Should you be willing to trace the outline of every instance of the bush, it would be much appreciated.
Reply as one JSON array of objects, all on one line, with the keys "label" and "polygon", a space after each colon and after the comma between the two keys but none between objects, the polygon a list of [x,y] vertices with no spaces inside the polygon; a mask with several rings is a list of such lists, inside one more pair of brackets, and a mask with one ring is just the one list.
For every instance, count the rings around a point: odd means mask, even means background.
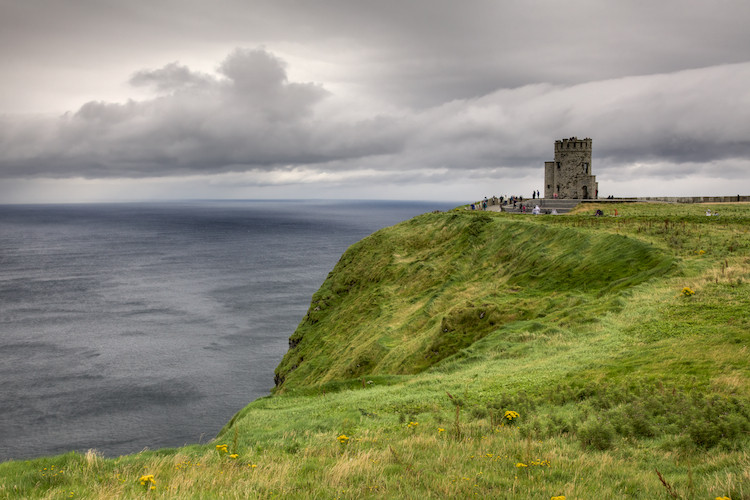
[{"label": "bush", "polygon": [[690,426],[689,433],[691,439],[693,443],[700,447],[707,449],[711,448],[717,445],[722,438],[722,433],[720,427],[713,422],[702,419],[701,420],[697,420]]},{"label": "bush", "polygon": [[588,420],[579,428],[578,435],[581,443],[584,448],[600,450],[603,451],[611,448],[615,433],[613,428],[609,423],[596,420]]}]

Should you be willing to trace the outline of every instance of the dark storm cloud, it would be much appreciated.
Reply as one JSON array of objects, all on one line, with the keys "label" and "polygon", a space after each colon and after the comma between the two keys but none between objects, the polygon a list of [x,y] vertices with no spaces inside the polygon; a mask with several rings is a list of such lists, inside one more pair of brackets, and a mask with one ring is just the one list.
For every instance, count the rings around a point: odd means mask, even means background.
[{"label": "dark storm cloud", "polygon": [[6,124],[0,138],[4,153],[0,165],[5,176],[14,177],[52,176],[113,177],[144,177],[198,173],[203,174],[306,163],[320,163],[344,158],[396,152],[400,139],[388,136],[396,127],[385,126],[378,118],[352,123],[331,125],[312,118],[313,107],[329,95],[320,85],[288,82],[283,62],[266,51],[237,49],[219,65],[217,77],[195,73],[173,62],[160,69],[139,71],[131,79],[131,83],[152,85],[163,94],[143,102],[129,101],[123,104],[92,101],[56,120]]},{"label": "dark storm cloud", "polygon": [[461,2],[450,0],[387,0],[366,3],[343,0],[331,0],[312,4],[303,1],[293,2],[294,8],[287,2],[263,3],[258,14],[271,22],[289,27],[293,34],[285,35],[301,42],[331,46],[342,40],[350,40],[363,51],[350,61],[371,93],[386,96],[388,100],[404,106],[432,106],[451,100],[482,96],[499,88],[512,88],[540,82],[566,85],[630,76],[662,73],[747,61],[750,31],[745,28],[750,15],[750,2],[726,1],[717,4],[698,1],[668,0],[658,2],[582,0],[537,0],[526,2],[499,2],[495,0],[472,0]]}]

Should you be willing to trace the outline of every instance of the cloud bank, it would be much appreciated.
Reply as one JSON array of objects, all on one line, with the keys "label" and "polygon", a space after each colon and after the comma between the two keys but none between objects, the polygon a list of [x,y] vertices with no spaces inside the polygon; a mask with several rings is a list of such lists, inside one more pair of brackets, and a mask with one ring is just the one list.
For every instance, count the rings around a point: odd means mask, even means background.
[{"label": "cloud bank", "polygon": [[5,116],[0,134],[0,176],[7,178],[143,178],[221,174],[231,172],[284,172],[275,176],[258,176],[258,182],[307,182],[311,177],[322,180],[336,172],[396,172],[403,178],[430,180],[460,176],[468,170],[519,176],[536,173],[551,155],[553,140],[574,135],[593,137],[595,163],[598,175],[620,177],[623,171],[663,180],[698,174],[725,176],[745,175],[750,143],[750,62],[643,76],[635,76],[567,85],[543,83],[493,91],[479,97],[453,100],[436,106],[417,108],[386,107],[379,113],[364,99],[357,103],[326,90],[325,83],[289,82],[286,63],[266,49],[237,49],[228,54],[213,73],[198,72],[174,61],[160,68],[139,70],[128,79],[133,87],[149,88],[153,97],[121,103],[92,101],[60,117],[31,119]]}]

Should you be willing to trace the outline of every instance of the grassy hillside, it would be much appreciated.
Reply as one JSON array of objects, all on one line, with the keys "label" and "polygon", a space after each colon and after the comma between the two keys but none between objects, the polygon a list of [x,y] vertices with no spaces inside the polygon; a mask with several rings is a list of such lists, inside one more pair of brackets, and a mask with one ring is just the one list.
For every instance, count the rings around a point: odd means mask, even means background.
[{"label": "grassy hillside", "polygon": [[[277,386],[273,395],[251,403],[229,422],[213,443],[104,459],[91,452],[0,464],[0,498],[251,498],[484,497],[507,498],[750,498],[750,352],[750,205],[659,205],[625,204],[582,207],[577,215],[529,216],[459,211],[424,215],[374,234],[349,248],[315,296],[276,372]],[[619,216],[592,217],[597,208]],[[719,217],[705,217],[707,207],[720,211]]]},{"label": "grassy hillside", "polygon": [[547,334],[559,332],[559,322],[553,317],[587,314],[592,320],[601,312],[615,310],[620,303],[618,293],[657,274],[668,273],[675,260],[667,253],[644,242],[614,234],[538,223],[530,217],[513,221],[484,214],[454,214],[427,214],[375,234],[352,246],[343,256],[319,291],[314,295],[310,309],[290,341],[291,349],[275,372],[280,389],[315,386],[352,377],[419,373],[494,332],[493,339],[512,345],[501,331],[504,325],[536,320],[534,328]]}]

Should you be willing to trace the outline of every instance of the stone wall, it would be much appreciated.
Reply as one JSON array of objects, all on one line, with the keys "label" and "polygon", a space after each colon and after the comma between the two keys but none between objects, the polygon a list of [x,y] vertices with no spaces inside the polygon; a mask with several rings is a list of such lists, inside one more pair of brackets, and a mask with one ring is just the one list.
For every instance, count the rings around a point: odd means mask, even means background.
[{"label": "stone wall", "polygon": [[636,199],[639,201],[643,201],[675,203],[721,203],[744,202],[750,202],[750,196],[744,195],[735,195],[733,196],[707,196],[685,197],[640,197]]},{"label": "stone wall", "polygon": [[727,203],[750,202],[750,195],[735,195],[733,196],[705,196],[683,197],[636,197],[590,200],[580,200],[586,202],[616,203],[631,202],[651,202],[674,203]]}]

